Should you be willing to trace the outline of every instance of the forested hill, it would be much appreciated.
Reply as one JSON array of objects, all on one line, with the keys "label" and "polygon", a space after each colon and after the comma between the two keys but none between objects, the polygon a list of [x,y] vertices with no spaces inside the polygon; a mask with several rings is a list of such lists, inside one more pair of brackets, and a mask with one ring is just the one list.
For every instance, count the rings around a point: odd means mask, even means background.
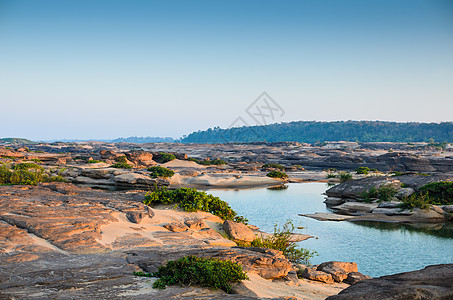
[{"label": "forested hill", "polygon": [[218,127],[204,131],[194,132],[180,139],[184,143],[215,143],[238,142],[250,142],[265,141],[269,142],[288,141],[311,143],[319,141],[348,141],[371,142],[427,142],[432,141],[453,143],[453,122],[433,123],[416,123],[414,122],[408,123],[373,121],[342,121],[328,122],[306,121],[295,122],[257,126],[222,129]]}]

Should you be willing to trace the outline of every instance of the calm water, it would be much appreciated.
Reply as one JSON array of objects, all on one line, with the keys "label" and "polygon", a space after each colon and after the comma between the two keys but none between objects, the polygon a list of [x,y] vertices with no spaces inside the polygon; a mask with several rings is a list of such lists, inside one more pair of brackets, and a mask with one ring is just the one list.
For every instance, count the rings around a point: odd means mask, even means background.
[{"label": "calm water", "polygon": [[292,219],[295,225],[304,227],[300,232],[318,237],[318,239],[311,239],[301,242],[302,247],[318,251],[319,256],[312,259],[313,264],[332,260],[357,262],[360,272],[374,277],[419,269],[432,264],[453,263],[453,225],[428,225],[415,227],[393,223],[367,222],[362,223],[321,221],[299,216],[300,213],[328,212],[322,195],[328,187],[325,183],[301,183],[289,184],[289,188],[282,190],[270,190],[265,188],[242,190],[209,190],[210,193],[228,202],[232,208],[249,219],[251,224],[258,226],[263,231],[272,232],[275,223],[283,224],[287,219]]}]

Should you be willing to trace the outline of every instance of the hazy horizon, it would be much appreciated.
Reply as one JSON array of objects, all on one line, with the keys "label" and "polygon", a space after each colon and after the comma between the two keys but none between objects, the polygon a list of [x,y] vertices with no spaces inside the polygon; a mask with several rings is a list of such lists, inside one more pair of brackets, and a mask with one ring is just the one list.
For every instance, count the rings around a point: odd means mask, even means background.
[{"label": "hazy horizon", "polygon": [[180,137],[185,134],[217,126],[227,128],[240,116],[250,125],[256,125],[251,118],[247,119],[246,110],[265,90],[285,112],[272,122],[310,121],[369,120],[411,122],[451,122],[453,116],[453,2],[441,0],[427,1],[250,1],[215,2],[211,1],[52,1],[0,0],[0,96],[3,115],[0,121],[0,137],[21,137],[34,140],[77,139],[112,139],[131,136]]}]

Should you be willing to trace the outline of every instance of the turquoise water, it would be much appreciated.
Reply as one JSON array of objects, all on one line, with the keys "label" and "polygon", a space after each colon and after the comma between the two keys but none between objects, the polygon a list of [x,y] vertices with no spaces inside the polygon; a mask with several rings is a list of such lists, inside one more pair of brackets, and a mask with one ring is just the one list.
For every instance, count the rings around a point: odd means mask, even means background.
[{"label": "turquoise water", "polygon": [[318,239],[310,239],[300,243],[302,247],[318,251],[319,256],[312,259],[313,264],[332,260],[357,262],[360,272],[375,277],[420,269],[428,265],[446,263],[453,263],[453,224],[431,224],[412,226],[402,224],[375,222],[364,222],[360,223],[346,222],[319,221],[297,215],[318,212],[329,212],[324,203],[324,193],[327,188],[326,183],[299,183],[289,185],[287,189],[279,190],[272,190],[264,188],[241,190],[212,190],[208,192],[228,202],[232,208],[249,219],[251,224],[258,226],[263,231],[272,232],[275,223],[283,224],[287,219],[292,219],[295,225],[305,227],[298,232],[318,237]]}]

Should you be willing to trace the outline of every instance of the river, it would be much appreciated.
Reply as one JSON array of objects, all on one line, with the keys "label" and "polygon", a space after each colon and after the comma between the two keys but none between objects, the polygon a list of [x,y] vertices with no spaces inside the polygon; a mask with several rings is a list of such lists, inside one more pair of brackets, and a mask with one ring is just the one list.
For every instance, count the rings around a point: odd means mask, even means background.
[{"label": "river", "polygon": [[301,242],[301,247],[318,251],[318,256],[311,259],[312,265],[331,260],[342,261],[352,261],[357,263],[360,272],[374,277],[415,270],[434,264],[453,263],[453,224],[429,224],[413,226],[403,224],[376,222],[347,222],[319,221],[297,215],[319,212],[330,212],[323,202],[324,198],[323,194],[328,187],[326,183],[296,183],[288,184],[288,189],[274,190],[265,188],[236,190],[209,190],[208,192],[226,201],[239,215],[243,215],[249,219],[249,223],[257,226],[263,231],[272,232],[275,223],[284,224],[287,219],[291,219],[296,226],[305,227],[298,232],[318,237]]}]

